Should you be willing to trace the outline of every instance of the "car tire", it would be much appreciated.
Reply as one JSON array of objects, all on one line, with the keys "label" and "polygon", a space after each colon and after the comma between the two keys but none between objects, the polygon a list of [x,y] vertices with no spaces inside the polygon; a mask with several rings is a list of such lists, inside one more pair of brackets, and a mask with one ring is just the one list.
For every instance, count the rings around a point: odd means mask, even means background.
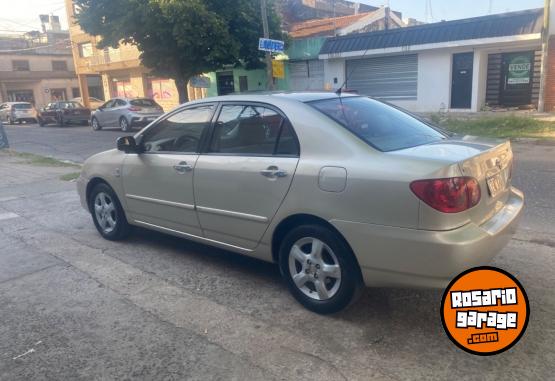
[{"label": "car tire", "polygon": [[130,132],[132,129],[130,124],[125,117],[121,117],[119,121],[120,129],[124,132]]},{"label": "car tire", "polygon": [[58,124],[61,128],[62,127],[65,125],[65,121],[64,121],[63,117],[60,116],[58,119]]},{"label": "car tire", "polygon": [[110,186],[105,183],[100,183],[94,187],[90,194],[89,201],[89,208],[96,228],[103,238],[114,241],[125,239],[131,231],[131,227],[128,223],[124,212],[120,202],[117,196]]},{"label": "car tire", "polygon": [[99,123],[97,118],[93,117],[91,120],[91,126],[94,131],[98,131],[102,129],[102,128]]},{"label": "car tire", "polygon": [[12,118],[10,117],[8,117],[7,120],[7,124],[12,125],[14,124],[14,122]]},{"label": "car tire", "polygon": [[44,127],[46,126],[46,122],[41,118],[38,118],[38,123],[40,127]]},{"label": "car tire", "polygon": [[364,286],[359,266],[349,246],[341,236],[330,228],[318,225],[302,225],[291,230],[285,237],[280,245],[279,258],[279,267],[290,291],[297,301],[309,310],[321,314],[328,314],[338,312],[355,302]]}]

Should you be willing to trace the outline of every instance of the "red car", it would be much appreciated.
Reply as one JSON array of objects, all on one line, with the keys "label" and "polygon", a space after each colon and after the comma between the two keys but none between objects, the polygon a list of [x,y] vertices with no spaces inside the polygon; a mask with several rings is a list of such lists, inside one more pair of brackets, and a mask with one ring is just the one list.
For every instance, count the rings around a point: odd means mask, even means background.
[{"label": "red car", "polygon": [[57,101],[49,104],[39,111],[38,120],[40,126],[45,126],[46,124],[53,123],[63,126],[71,123],[88,124],[89,122],[91,111],[76,101]]}]

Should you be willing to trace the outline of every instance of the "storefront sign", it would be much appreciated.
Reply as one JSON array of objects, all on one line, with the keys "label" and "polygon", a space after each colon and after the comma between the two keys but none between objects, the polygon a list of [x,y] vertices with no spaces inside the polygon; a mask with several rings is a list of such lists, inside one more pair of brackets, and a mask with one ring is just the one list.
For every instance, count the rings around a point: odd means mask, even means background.
[{"label": "storefront sign", "polygon": [[525,84],[529,84],[531,80],[531,67],[532,69],[531,59],[530,55],[521,55],[517,56],[514,56],[510,61],[508,65],[507,78],[507,84],[512,85]]}]

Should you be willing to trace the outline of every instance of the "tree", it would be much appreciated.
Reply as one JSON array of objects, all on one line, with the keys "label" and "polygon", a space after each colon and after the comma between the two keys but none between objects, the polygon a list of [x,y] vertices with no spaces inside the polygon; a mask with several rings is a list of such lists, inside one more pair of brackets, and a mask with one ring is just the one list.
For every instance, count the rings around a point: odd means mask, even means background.
[{"label": "tree", "polygon": [[[95,36],[100,36],[99,48],[116,47],[123,43],[137,45],[142,63],[154,74],[174,79],[179,95],[180,104],[188,100],[186,85],[193,76],[220,69],[227,65],[242,65],[249,70],[264,67],[262,52],[258,51],[258,38],[262,36],[262,25],[259,0],[73,0],[80,10],[76,17],[77,22],[85,32]],[[280,28],[280,21],[270,1],[269,8],[269,19],[270,31],[272,38],[283,38]]]}]

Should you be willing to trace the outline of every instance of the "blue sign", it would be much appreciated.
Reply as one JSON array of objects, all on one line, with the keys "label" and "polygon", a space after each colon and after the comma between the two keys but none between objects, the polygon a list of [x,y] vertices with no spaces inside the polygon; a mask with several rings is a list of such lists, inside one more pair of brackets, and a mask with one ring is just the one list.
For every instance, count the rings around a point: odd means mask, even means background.
[{"label": "blue sign", "polygon": [[260,38],[259,41],[259,45],[258,49],[263,51],[276,52],[280,52],[280,53],[284,52],[284,41],[268,39],[264,38]]}]

